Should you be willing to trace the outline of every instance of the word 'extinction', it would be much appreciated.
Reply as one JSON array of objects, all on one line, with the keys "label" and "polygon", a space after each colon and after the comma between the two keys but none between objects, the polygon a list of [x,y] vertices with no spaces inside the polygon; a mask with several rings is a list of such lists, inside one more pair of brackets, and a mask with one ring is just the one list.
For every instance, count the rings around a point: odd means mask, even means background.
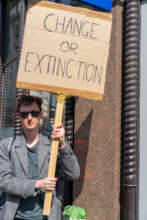
[{"label": "word 'extinction'", "polygon": [[[41,74],[48,74],[56,77],[60,77],[70,79],[77,79],[89,82],[96,83],[100,84],[101,83],[103,67],[99,67],[95,64],[90,64],[86,62],[73,59],[70,59],[62,58],[50,55],[44,55],[40,56],[40,55],[29,50],[26,54],[25,60],[24,71],[27,72],[35,72],[37,71]],[[76,72],[70,71],[74,69],[75,69]]]},{"label": "word 'extinction'", "polygon": [[[97,34],[99,33],[98,28],[100,28],[100,26],[98,23],[92,22],[85,20],[81,20],[71,17],[62,16],[58,16],[52,13],[51,13],[47,15],[44,20],[44,29],[49,32],[52,32],[64,34],[69,34],[73,36],[77,36],[91,39],[92,40],[97,40]],[[54,27],[51,25],[54,24]]]}]

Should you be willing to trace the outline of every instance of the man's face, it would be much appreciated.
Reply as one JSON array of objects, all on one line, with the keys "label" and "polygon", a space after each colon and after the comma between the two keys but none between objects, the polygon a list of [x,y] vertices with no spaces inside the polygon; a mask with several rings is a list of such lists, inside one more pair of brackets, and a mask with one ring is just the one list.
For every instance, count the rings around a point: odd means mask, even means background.
[{"label": "man's face", "polygon": [[26,130],[33,130],[39,126],[40,119],[42,118],[42,112],[40,112],[39,108],[35,102],[31,105],[21,105],[20,109],[19,110],[19,114],[20,112],[19,116],[21,123],[25,131]]}]

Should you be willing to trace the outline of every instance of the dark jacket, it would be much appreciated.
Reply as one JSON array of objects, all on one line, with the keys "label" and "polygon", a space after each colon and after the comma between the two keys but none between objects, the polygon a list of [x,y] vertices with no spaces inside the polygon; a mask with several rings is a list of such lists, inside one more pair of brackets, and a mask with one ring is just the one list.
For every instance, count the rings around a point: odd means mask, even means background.
[{"label": "dark jacket", "polygon": [[[3,211],[3,220],[13,220],[19,205],[20,198],[26,198],[30,196],[36,195],[35,186],[36,180],[27,179],[27,171],[28,167],[26,142],[23,134],[19,134],[15,139],[11,148],[11,158],[8,151],[8,145],[10,138],[5,139],[1,141],[0,146],[0,191],[7,193],[7,199]],[[64,149],[59,149],[58,156],[58,161],[60,168],[59,172],[60,177],[65,178],[71,180],[77,179],[80,174],[80,169],[78,164],[77,159],[68,143]],[[38,158],[38,171],[39,179],[47,177],[51,146],[50,141],[47,136],[40,133],[39,137]],[[56,196],[56,192],[53,192],[53,198],[52,202],[51,213],[48,220],[60,220],[61,212],[61,205],[60,201]],[[42,193],[44,197],[44,192],[42,192]],[[2,215],[2,209],[1,212]]]}]

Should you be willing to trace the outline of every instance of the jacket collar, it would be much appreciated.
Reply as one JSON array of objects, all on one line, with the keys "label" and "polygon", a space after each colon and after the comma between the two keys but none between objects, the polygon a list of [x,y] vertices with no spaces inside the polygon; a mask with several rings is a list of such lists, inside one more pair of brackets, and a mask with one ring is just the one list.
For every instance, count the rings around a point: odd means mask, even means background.
[{"label": "jacket collar", "polygon": [[40,175],[42,168],[43,165],[46,158],[49,157],[49,153],[51,149],[51,145],[50,141],[48,137],[43,135],[41,132],[39,135],[39,141],[38,156],[38,175]]},{"label": "jacket collar", "polygon": [[[20,134],[16,136],[16,138],[14,142],[15,150],[19,159],[19,161],[21,165],[23,170],[27,177],[28,169],[28,163],[27,148],[26,141],[23,132],[20,133]],[[49,155],[50,149],[50,141],[46,135],[45,137],[41,131],[39,134],[39,139],[38,156],[38,175],[40,175],[42,168],[43,165],[45,160]]]}]

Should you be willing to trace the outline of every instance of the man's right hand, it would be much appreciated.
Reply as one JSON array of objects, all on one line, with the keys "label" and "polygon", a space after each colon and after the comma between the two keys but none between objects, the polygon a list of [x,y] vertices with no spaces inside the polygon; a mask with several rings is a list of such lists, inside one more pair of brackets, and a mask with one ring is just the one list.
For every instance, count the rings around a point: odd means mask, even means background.
[{"label": "man's right hand", "polygon": [[56,183],[58,179],[56,178],[46,177],[48,178],[40,179],[42,180],[37,180],[35,187],[35,189],[41,189],[45,191],[54,191],[56,187]]}]

